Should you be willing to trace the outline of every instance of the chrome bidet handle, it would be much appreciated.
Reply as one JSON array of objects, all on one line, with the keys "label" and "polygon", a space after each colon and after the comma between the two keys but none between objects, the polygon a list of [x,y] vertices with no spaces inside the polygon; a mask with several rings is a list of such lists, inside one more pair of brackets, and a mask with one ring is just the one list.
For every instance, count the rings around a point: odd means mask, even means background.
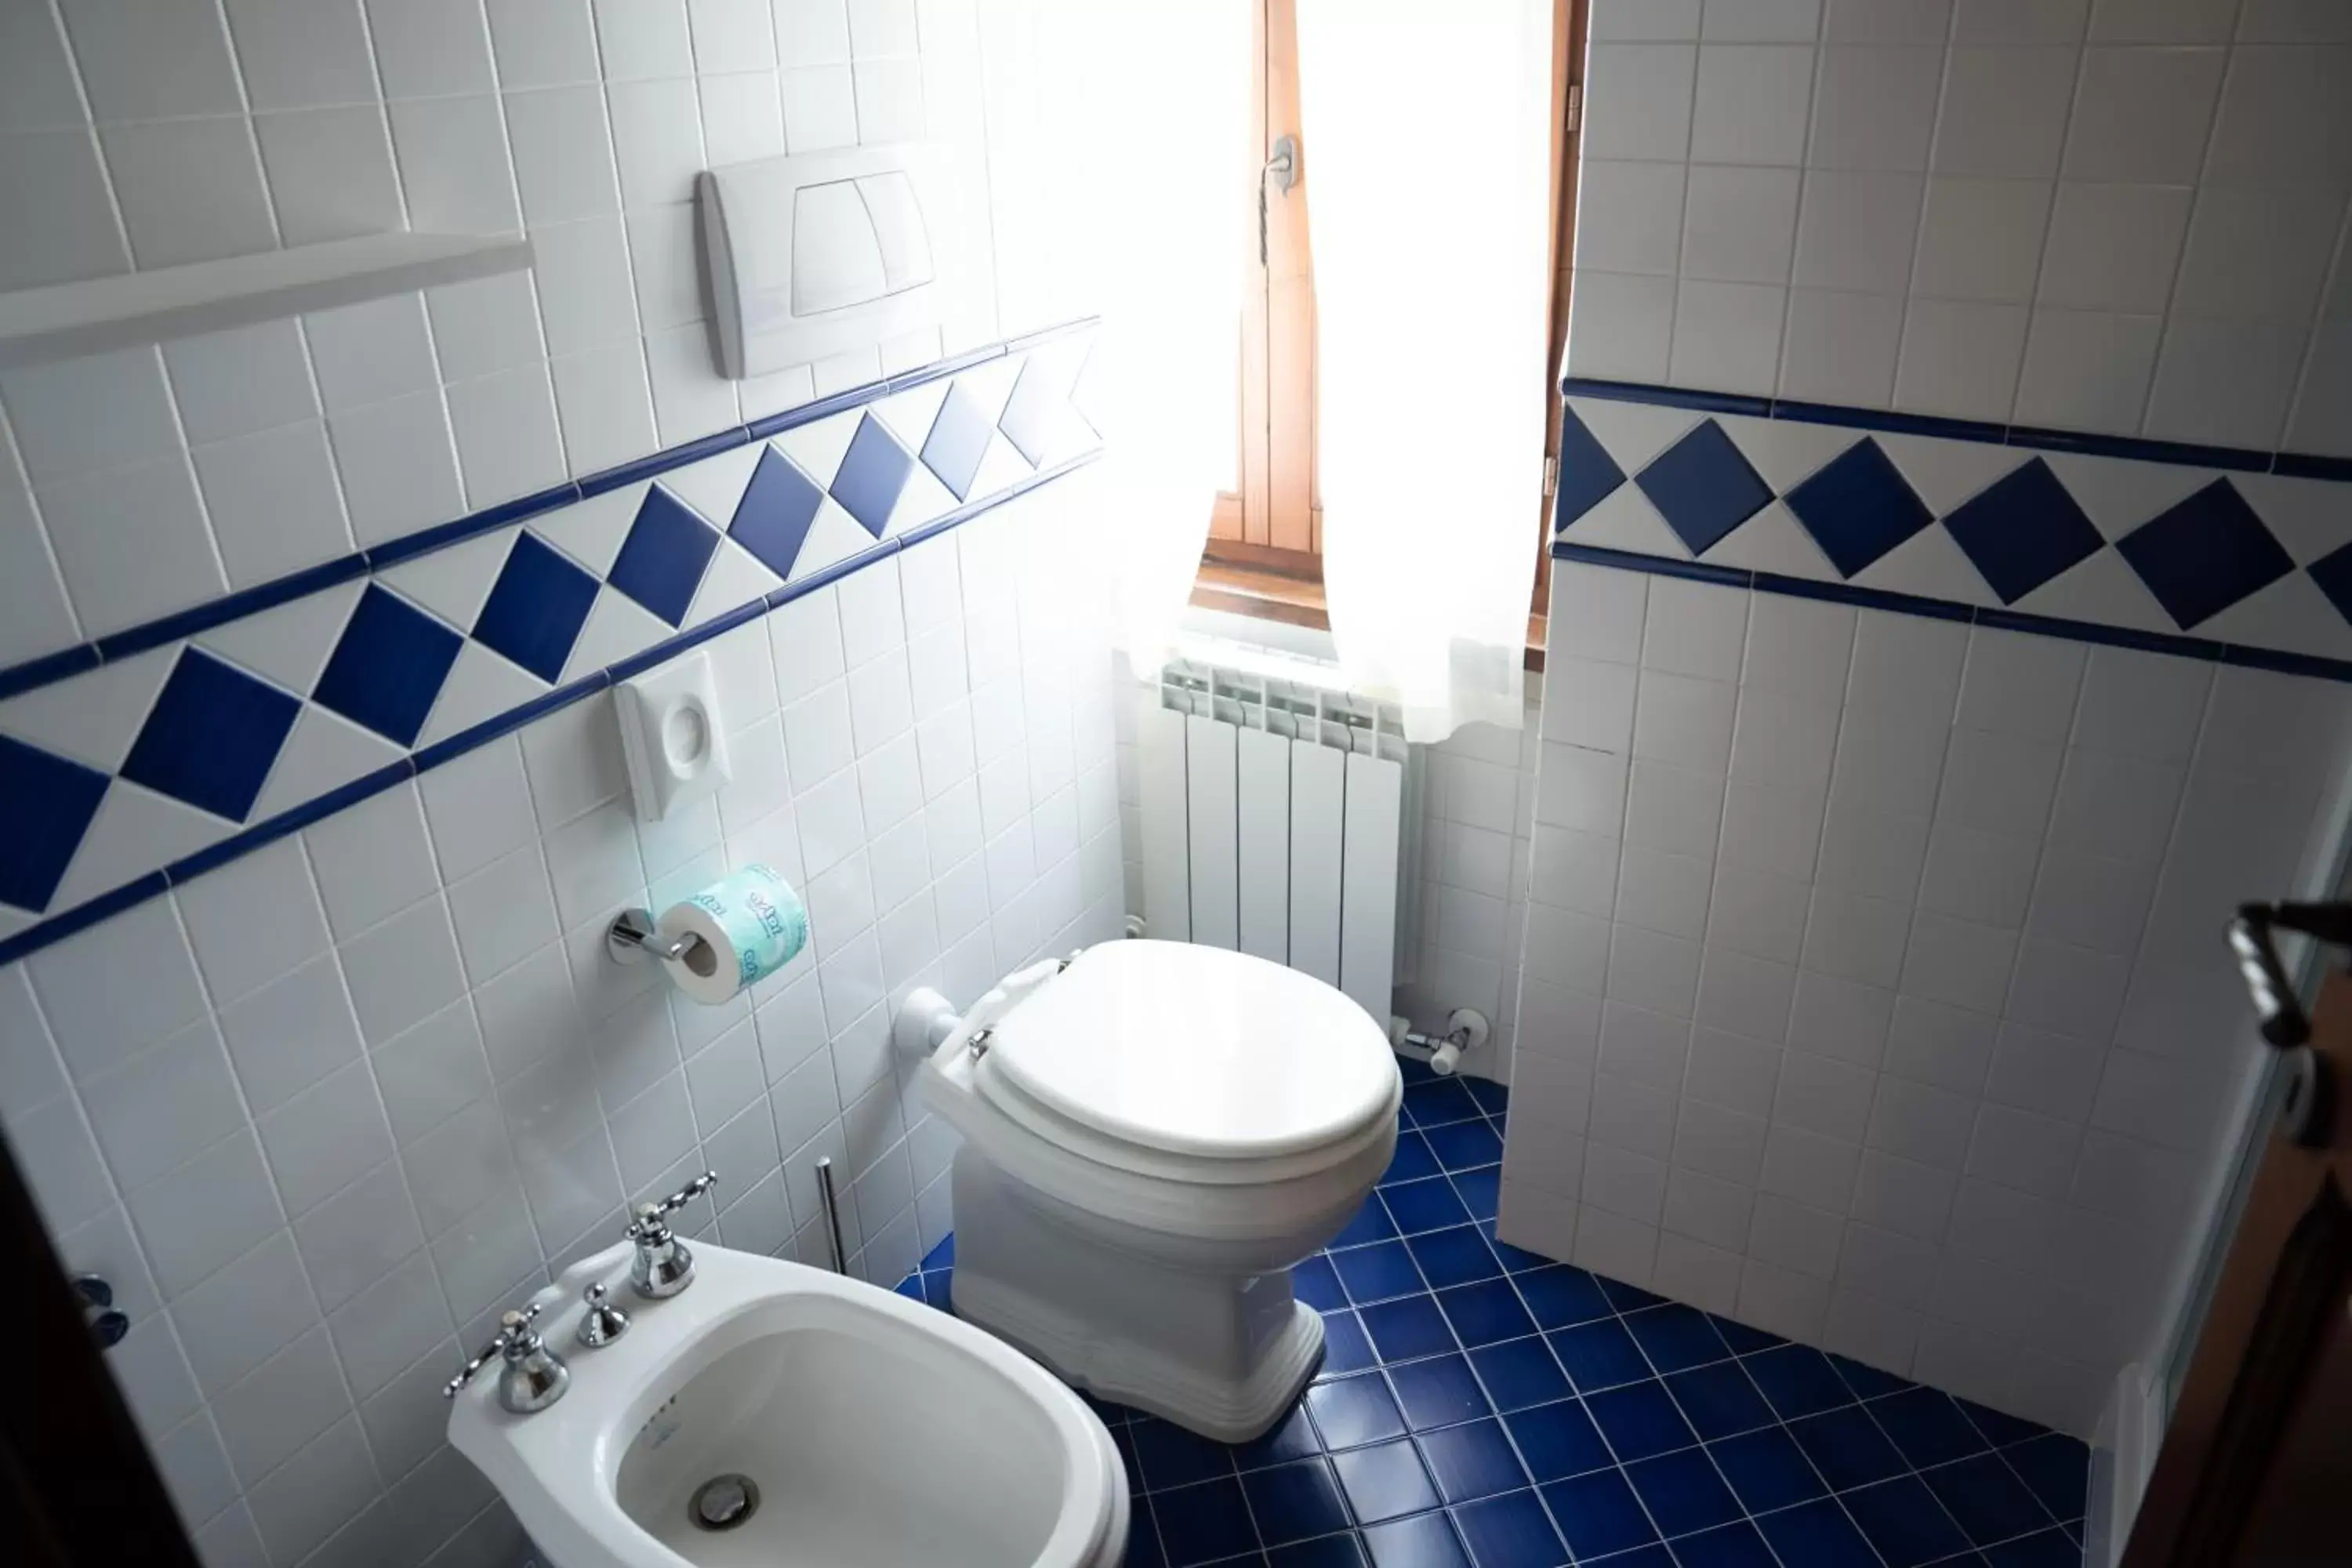
[{"label": "chrome bidet handle", "polygon": [[637,1246],[631,1268],[631,1284],[638,1295],[656,1300],[682,1292],[693,1280],[694,1256],[685,1242],[677,1239],[664,1217],[709,1191],[719,1180],[716,1171],[707,1171],[678,1192],[657,1202],[640,1205],[625,1234]]}]

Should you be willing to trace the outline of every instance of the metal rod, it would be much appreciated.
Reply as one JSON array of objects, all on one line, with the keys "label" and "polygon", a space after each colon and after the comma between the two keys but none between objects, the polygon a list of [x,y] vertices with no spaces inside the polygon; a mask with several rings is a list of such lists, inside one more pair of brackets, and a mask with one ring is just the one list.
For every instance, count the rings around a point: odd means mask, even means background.
[{"label": "metal rod", "polygon": [[831,1159],[827,1156],[819,1156],[814,1166],[820,1194],[824,1224],[831,1268],[837,1274],[848,1273],[842,1237]]}]

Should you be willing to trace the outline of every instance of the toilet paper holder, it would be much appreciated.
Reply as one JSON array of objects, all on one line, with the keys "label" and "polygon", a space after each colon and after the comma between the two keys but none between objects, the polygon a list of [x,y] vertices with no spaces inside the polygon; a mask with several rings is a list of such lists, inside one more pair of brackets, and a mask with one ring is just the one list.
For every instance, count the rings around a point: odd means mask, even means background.
[{"label": "toilet paper holder", "polygon": [[631,906],[615,916],[607,930],[607,951],[617,963],[635,963],[648,956],[663,962],[682,959],[703,944],[700,938],[688,931],[666,937],[658,930],[653,911],[646,908]]}]

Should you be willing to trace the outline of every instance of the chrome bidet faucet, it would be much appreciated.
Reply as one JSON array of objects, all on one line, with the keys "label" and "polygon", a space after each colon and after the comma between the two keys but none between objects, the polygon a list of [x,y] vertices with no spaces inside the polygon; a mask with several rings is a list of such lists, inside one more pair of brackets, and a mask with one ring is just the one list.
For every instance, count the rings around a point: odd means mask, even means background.
[{"label": "chrome bidet faucet", "polygon": [[501,1363],[496,1392],[500,1406],[512,1414],[529,1414],[543,1410],[563,1397],[572,1375],[565,1363],[530,1325],[543,1309],[536,1302],[526,1309],[503,1312],[498,1335],[444,1388],[444,1398],[453,1398],[494,1358]]},{"label": "chrome bidet faucet", "polygon": [[685,1242],[676,1238],[664,1217],[712,1189],[718,1179],[717,1173],[707,1171],[679,1191],[658,1202],[641,1205],[625,1235],[637,1245],[631,1268],[631,1284],[638,1296],[661,1300],[682,1292],[693,1281],[694,1256]]}]

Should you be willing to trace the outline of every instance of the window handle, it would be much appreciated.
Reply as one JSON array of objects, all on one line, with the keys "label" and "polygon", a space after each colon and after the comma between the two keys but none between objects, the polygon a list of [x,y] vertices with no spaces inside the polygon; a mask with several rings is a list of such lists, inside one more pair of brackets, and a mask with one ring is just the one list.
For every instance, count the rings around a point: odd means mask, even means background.
[{"label": "window handle", "polygon": [[1258,195],[1261,268],[1269,266],[1267,184],[1269,177],[1279,192],[1286,196],[1297,182],[1298,175],[1297,142],[1294,135],[1286,133],[1276,139],[1273,154],[1262,167]]}]

